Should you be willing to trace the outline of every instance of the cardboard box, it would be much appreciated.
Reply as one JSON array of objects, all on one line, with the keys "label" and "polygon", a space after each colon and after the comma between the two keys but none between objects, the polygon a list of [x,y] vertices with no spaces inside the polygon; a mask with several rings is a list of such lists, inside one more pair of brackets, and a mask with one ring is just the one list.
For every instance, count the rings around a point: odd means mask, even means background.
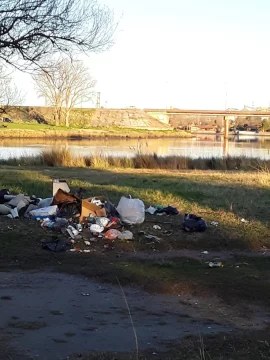
[{"label": "cardboard box", "polygon": [[[89,216],[91,214],[97,217],[106,217],[106,213],[105,208],[101,208],[95,204],[91,203],[91,201],[93,198],[92,196],[91,198],[83,199],[82,202],[81,207],[81,211],[80,222],[85,222]],[[100,200],[103,202],[106,200],[104,197],[95,197],[95,199]]]},{"label": "cardboard box", "polygon": [[55,179],[53,181],[53,197],[56,194],[59,189],[60,189],[68,193],[70,192],[70,189],[66,181],[67,180],[63,180]]}]

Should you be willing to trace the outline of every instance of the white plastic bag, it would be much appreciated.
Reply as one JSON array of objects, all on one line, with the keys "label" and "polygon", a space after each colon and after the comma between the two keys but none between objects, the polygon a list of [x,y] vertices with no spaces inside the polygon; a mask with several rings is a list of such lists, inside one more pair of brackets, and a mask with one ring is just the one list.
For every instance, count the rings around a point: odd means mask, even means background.
[{"label": "white plastic bag", "polygon": [[53,205],[55,206],[49,206],[44,208],[38,209],[37,209],[30,211],[30,214],[35,218],[39,218],[43,219],[52,215],[56,215],[57,209],[58,209],[57,205]]},{"label": "white plastic bag", "polygon": [[140,224],[144,222],[145,216],[145,207],[143,202],[139,199],[134,199],[123,197],[122,197],[119,202],[117,209],[118,212],[123,222],[129,224]]}]

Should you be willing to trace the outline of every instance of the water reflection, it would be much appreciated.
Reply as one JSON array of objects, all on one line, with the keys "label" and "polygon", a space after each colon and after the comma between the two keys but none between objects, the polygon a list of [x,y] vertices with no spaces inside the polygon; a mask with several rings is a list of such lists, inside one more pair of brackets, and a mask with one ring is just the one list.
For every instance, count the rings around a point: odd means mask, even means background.
[{"label": "water reflection", "polygon": [[253,136],[231,136],[225,142],[222,136],[216,135],[203,135],[188,139],[150,139],[146,140],[128,139],[112,139],[78,140],[70,140],[64,139],[60,140],[38,139],[16,139],[0,140],[0,158],[5,158],[36,155],[42,150],[50,148],[57,148],[63,146],[67,147],[76,154],[80,154],[85,155],[90,154],[105,154],[117,156],[133,156],[136,152],[147,153],[156,153],[161,156],[178,155],[193,157],[220,157],[225,155],[238,156],[258,157],[268,159],[270,159],[270,136],[259,137]]}]

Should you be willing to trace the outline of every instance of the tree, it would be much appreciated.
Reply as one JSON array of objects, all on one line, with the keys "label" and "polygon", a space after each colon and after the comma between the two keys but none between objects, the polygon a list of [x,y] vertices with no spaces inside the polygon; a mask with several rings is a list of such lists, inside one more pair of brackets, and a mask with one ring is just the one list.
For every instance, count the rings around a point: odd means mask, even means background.
[{"label": "tree", "polygon": [[66,126],[69,127],[70,111],[78,104],[92,100],[94,85],[95,87],[96,82],[89,73],[87,67],[85,67],[82,61],[72,61],[67,58],[62,58],[58,60],[52,60],[46,67],[46,69],[41,69],[33,78],[36,83],[39,95],[46,98],[48,105],[55,107],[54,108],[56,125],[59,126],[63,117]]},{"label": "tree", "polygon": [[110,46],[112,42],[112,38],[115,28],[112,11],[105,6],[100,6],[96,0],[0,0],[0,57],[3,61],[21,69],[32,69],[38,67],[41,60],[46,58],[50,55],[61,52],[71,56],[77,51],[91,51],[96,52],[104,50]]},{"label": "tree", "polygon": [[23,100],[23,97],[17,87],[13,84],[11,75],[5,70],[3,66],[0,66],[0,114],[7,113],[7,110],[11,108],[13,106],[17,106],[21,104]]},{"label": "tree", "polygon": [[269,131],[270,129],[270,120],[268,119],[264,119],[262,122],[262,130],[265,131]]}]

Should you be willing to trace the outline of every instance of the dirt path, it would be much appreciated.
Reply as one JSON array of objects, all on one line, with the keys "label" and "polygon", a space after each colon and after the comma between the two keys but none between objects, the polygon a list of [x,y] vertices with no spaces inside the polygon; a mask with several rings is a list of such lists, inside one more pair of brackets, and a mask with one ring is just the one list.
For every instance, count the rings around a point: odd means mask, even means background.
[{"label": "dirt path", "polygon": [[[135,347],[134,336],[125,303],[119,287],[107,284],[100,284],[85,278],[56,273],[24,272],[8,273],[3,271],[0,275],[0,296],[1,314],[0,323],[2,338],[8,339],[7,352],[7,359],[9,349],[14,349],[18,354],[32,358],[56,360],[65,359],[74,352],[101,351],[132,351]],[[238,313],[218,305],[216,299],[205,299],[187,298],[169,295],[151,295],[135,288],[125,288],[124,290],[131,310],[138,337],[140,350],[149,349],[166,350],[166,342],[182,338],[188,335],[195,335],[217,334],[221,332],[234,332],[241,328],[263,328],[269,319],[265,317],[261,309],[253,309],[253,318],[244,317],[240,318]]]},{"label": "dirt path", "polygon": [[208,261],[216,259],[222,260],[226,260],[235,258],[240,257],[270,257],[270,249],[263,249],[257,252],[253,252],[245,250],[215,251],[208,251],[208,253],[204,253],[204,251],[192,250],[186,249],[181,250],[175,250],[163,252],[155,251],[157,252],[142,252],[126,253],[122,253],[123,257],[131,259],[134,258],[145,260],[166,259],[170,259],[179,258],[183,257],[198,260],[203,260]]}]

